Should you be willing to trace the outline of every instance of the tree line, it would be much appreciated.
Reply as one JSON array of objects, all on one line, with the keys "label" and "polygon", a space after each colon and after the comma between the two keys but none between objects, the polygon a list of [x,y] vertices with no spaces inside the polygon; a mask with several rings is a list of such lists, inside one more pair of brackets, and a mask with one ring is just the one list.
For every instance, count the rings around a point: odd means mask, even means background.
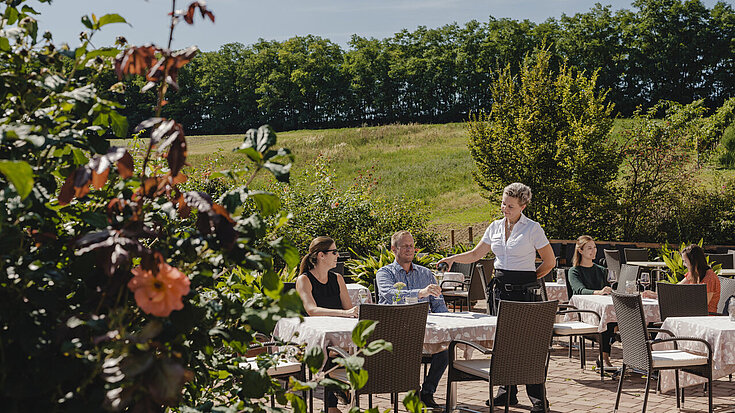
[{"label": "tree line", "polygon": [[[700,0],[635,0],[632,8],[614,11],[608,6],[597,4],[585,13],[549,19],[542,23],[490,17],[487,22],[471,21],[463,25],[454,23],[433,29],[421,27],[413,31],[404,30],[382,40],[354,35],[346,51],[330,40],[311,35],[280,41],[261,40],[249,46],[238,43],[226,44],[216,51],[202,53],[181,71],[179,81],[182,87],[164,108],[164,116],[179,118],[189,131],[202,134],[240,133],[251,125],[268,123],[278,130],[415,122],[438,123],[467,120],[469,114],[491,106],[490,84],[506,66],[516,75],[524,57],[540,46],[552,52],[552,66],[566,65],[591,74],[597,71],[597,87],[609,91],[608,98],[621,116],[630,116],[638,106],[649,107],[663,99],[687,103],[703,98],[708,107],[717,107],[735,94],[735,12],[730,4],[719,2],[709,9]],[[152,92],[140,94],[144,79],[127,79],[123,99],[127,107],[122,111],[133,125],[148,116],[150,104],[156,99]],[[104,89],[115,81],[110,74]]]}]

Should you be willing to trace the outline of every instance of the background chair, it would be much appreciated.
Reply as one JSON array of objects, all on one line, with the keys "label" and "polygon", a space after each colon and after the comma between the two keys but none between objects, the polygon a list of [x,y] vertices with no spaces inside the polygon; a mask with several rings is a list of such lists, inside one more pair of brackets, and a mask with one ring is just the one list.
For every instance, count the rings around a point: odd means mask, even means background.
[{"label": "background chair", "polygon": [[[355,401],[359,407],[359,396],[364,393],[369,395],[369,407],[372,408],[372,394],[391,393],[394,403],[394,411],[398,411],[398,393],[413,390],[420,392],[420,370],[423,344],[429,307],[429,302],[420,302],[416,304],[404,305],[392,305],[362,304],[360,308],[359,320],[374,320],[378,321],[374,331],[367,340],[383,339],[393,344],[393,351],[382,351],[374,355],[366,357],[363,368],[368,371],[368,380],[364,387],[355,391]],[[339,369],[332,373],[331,378],[345,382],[349,382],[346,369]],[[342,349],[330,348],[347,358],[348,354]]]},{"label": "background chair", "polygon": [[[455,303],[459,302],[460,310],[462,312],[463,305],[463,301],[467,306],[469,312],[472,308],[472,304],[478,301],[487,301],[487,284],[483,267],[479,265],[475,265],[474,270],[467,284],[461,284],[461,289],[442,291],[445,300],[453,301]],[[457,281],[446,280],[441,283],[442,287],[458,283]]]},{"label": "background chair", "polygon": [[720,298],[718,303],[717,312],[721,314],[723,313],[725,303],[730,296],[735,294],[735,279],[719,276],[720,285],[721,287],[720,294]]},{"label": "background chair", "polygon": [[659,282],[657,284],[657,291],[660,315],[662,323],[667,317],[704,316],[709,315],[708,309],[706,284],[674,284]]},{"label": "background chair", "polygon": [[638,266],[626,264],[621,264],[621,268],[618,277],[617,286],[614,290],[620,293],[625,293],[626,282],[629,281],[637,282],[637,281],[641,268]]},{"label": "background chair", "polygon": [[[474,381],[483,380],[489,383],[489,390],[490,411],[493,412],[493,385],[513,385],[545,383],[548,366],[549,352],[557,306],[557,301],[525,303],[527,302],[500,301],[495,338],[492,351],[476,343],[459,340],[451,342],[449,348],[449,363],[447,383],[447,400],[446,411],[453,411],[456,394],[453,384],[459,381]],[[456,360],[455,347],[461,343],[470,346],[485,354],[492,354],[491,359]],[[545,385],[542,396],[546,399]]]},{"label": "background chair", "polygon": [[615,274],[619,275],[621,270],[621,266],[620,251],[616,250],[611,250],[605,249],[604,253],[606,265],[608,269],[615,272]]},{"label": "background chair", "polygon": [[709,260],[709,263],[713,266],[716,264],[721,264],[722,269],[735,269],[735,255],[729,254],[706,254],[706,256]]},{"label": "background chair", "polygon": [[[626,368],[638,369],[647,372],[646,386],[642,411],[645,412],[650,388],[650,381],[654,371],[669,369],[675,369],[677,408],[680,408],[680,392],[678,375],[679,369],[708,379],[709,411],[712,412],[712,353],[710,344],[706,340],[695,338],[677,338],[672,333],[665,330],[647,328],[642,306],[641,296],[637,294],[630,295],[613,293],[612,297],[617,316],[623,351],[623,364],[619,376],[619,380],[614,411],[617,412]],[[707,357],[677,350],[676,341],[697,341],[705,344],[707,351]],[[674,342],[674,350],[651,350],[654,343]],[[661,331],[668,334],[671,338],[649,340],[649,332]]]},{"label": "background chair", "polygon": [[624,254],[626,262],[633,261],[649,261],[648,249],[644,248],[624,248]]}]

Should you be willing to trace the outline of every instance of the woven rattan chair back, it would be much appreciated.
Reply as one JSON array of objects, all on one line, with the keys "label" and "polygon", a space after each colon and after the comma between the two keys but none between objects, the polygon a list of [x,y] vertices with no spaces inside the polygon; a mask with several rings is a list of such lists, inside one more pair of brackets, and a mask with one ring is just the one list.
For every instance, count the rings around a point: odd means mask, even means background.
[{"label": "woven rattan chair back", "polygon": [[620,293],[625,293],[626,283],[628,281],[637,281],[639,272],[640,272],[640,267],[638,266],[626,264],[621,264],[621,268],[618,277],[618,283],[616,291]]},{"label": "woven rattan chair back", "polygon": [[641,296],[637,294],[619,294],[613,291],[612,298],[618,322],[619,332],[621,339],[623,351],[623,360],[624,364],[630,367],[648,371],[652,363],[650,349],[646,341],[648,338],[648,333],[645,321],[642,307]]},{"label": "woven rattan chair back", "polygon": [[429,307],[429,302],[421,302],[416,304],[404,305],[392,305],[362,304],[360,308],[359,320],[374,320],[378,321],[374,331],[369,337],[368,341],[383,339],[393,344],[393,351],[382,351],[365,359],[364,367],[368,372],[368,381],[364,387],[356,391],[357,394],[375,394],[405,392],[411,390],[420,390],[420,375],[423,344]]},{"label": "woven rattan chair back", "polygon": [[450,271],[455,272],[460,272],[464,274],[464,278],[466,282],[470,281],[476,263],[456,263],[456,262],[452,264]]},{"label": "woven rattan chair back", "polygon": [[634,261],[649,261],[648,253],[648,249],[644,248],[624,248],[625,262]]},{"label": "woven rattan chair back", "polygon": [[709,258],[709,263],[712,267],[716,264],[721,264],[722,269],[735,269],[735,255],[731,254],[706,254],[706,257]]},{"label": "woven rattan chair back", "polygon": [[570,300],[573,295],[573,290],[569,281],[569,269],[567,268],[568,269],[564,269],[565,284],[567,293],[567,296]]},{"label": "woven rattan chair back", "polygon": [[473,275],[470,280],[470,283],[468,289],[468,299],[471,303],[477,301],[487,301],[487,284],[483,266],[477,264],[474,269]]},{"label": "woven rattan chair back", "polygon": [[717,313],[723,313],[725,303],[730,296],[735,295],[735,279],[723,277],[720,276],[719,279],[721,288],[720,291],[720,296],[717,309]]},{"label": "woven rattan chair back", "polygon": [[657,291],[660,315],[662,321],[669,317],[704,316],[708,315],[707,291],[705,284],[674,284],[659,282],[657,284]]},{"label": "woven rattan chair back", "polygon": [[497,385],[539,384],[544,382],[546,377],[547,359],[553,332],[553,326],[557,309],[558,301],[528,302],[500,301],[495,338],[490,367],[491,383]]},{"label": "woven rattan chair back", "polygon": [[620,274],[621,266],[620,251],[616,250],[609,250],[605,249],[604,252],[605,259],[607,268],[610,270],[615,272],[615,274]]},{"label": "woven rattan chair back", "polygon": [[544,278],[541,278],[537,280],[539,281],[541,300],[544,301],[548,301],[548,294],[546,290],[546,282]]}]

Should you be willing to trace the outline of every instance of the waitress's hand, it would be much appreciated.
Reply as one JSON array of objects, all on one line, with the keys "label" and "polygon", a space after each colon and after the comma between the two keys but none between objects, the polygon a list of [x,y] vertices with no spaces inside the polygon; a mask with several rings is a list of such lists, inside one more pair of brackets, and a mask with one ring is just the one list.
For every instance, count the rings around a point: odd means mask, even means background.
[{"label": "waitress's hand", "polygon": [[357,318],[359,314],[359,308],[356,306],[346,310],[343,310],[345,314],[345,317],[353,318]]},{"label": "waitress's hand", "polygon": [[428,286],[420,290],[419,291],[417,295],[419,299],[424,298],[430,296],[438,297],[441,295],[442,291],[441,287],[436,284],[429,284]]},{"label": "waitress's hand", "polygon": [[437,269],[439,265],[440,264],[444,263],[447,264],[447,270],[451,269],[452,265],[454,261],[453,257],[447,257],[443,258],[437,262]]}]

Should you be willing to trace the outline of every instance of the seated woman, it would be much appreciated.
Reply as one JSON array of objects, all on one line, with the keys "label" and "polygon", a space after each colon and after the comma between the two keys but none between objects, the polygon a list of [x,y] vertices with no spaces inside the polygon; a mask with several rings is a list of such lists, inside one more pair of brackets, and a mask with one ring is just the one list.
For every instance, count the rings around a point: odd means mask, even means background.
[{"label": "seated woman", "polygon": [[[358,317],[358,308],[352,305],[343,277],[339,274],[330,270],[336,267],[338,254],[335,242],[329,237],[321,236],[316,238],[311,242],[308,254],[302,259],[299,270],[301,274],[296,281],[296,289],[303,303],[304,308],[309,316]],[[337,398],[333,391],[326,391],[326,405],[328,413],[341,413],[337,406]],[[329,369],[332,365],[329,359],[325,368]],[[340,394],[346,403],[348,398],[345,394]]]},{"label": "seated woman", "polygon": [[[696,244],[691,244],[683,249],[681,253],[683,264],[688,270],[683,280],[678,284],[706,284],[707,293],[708,311],[711,313],[716,313],[718,304],[720,297],[720,283],[719,279],[715,273],[707,264],[705,255],[703,249]],[[657,293],[650,291],[643,291],[643,297],[648,298],[657,298]]]},{"label": "seated woman", "polygon": [[[573,294],[578,295],[607,295],[612,292],[611,287],[606,284],[605,269],[592,261],[596,257],[597,249],[594,240],[588,234],[578,237],[573,258],[573,266],[568,273],[568,280]],[[616,323],[609,323],[607,330],[602,333],[602,344],[601,342],[603,362],[605,367],[611,367],[612,365],[610,361],[611,341]]]}]

